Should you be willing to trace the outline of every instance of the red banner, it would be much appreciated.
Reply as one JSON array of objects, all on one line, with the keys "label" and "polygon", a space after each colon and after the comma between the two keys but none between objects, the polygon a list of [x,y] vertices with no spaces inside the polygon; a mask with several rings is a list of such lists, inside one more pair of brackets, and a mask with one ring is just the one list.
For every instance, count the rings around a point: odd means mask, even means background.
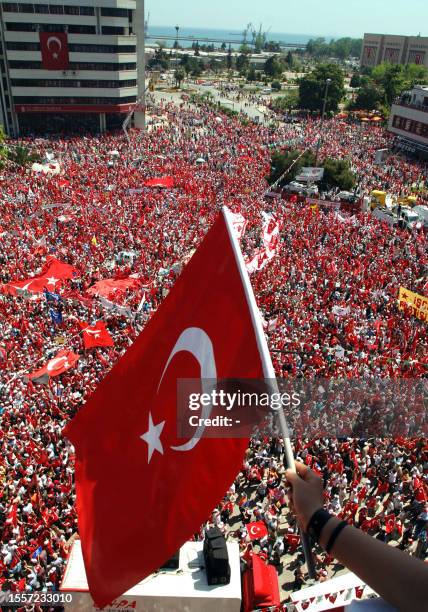
[{"label": "red banner", "polygon": [[69,55],[67,38],[67,34],[64,32],[58,32],[54,33],[48,32],[40,32],[40,44],[42,59],[42,65],[44,69],[53,70],[63,70],[67,68],[69,64]]}]

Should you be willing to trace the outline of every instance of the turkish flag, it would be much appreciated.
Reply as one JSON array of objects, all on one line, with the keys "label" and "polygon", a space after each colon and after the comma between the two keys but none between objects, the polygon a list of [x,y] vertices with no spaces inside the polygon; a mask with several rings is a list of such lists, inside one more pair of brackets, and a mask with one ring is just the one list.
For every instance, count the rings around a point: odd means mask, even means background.
[{"label": "turkish flag", "polygon": [[28,293],[41,293],[45,288],[51,291],[57,291],[63,280],[72,278],[77,274],[77,270],[69,264],[60,261],[53,257],[48,258],[40,275],[36,277],[28,278],[24,280],[17,281],[13,281],[1,287],[3,293],[10,295],[20,295]]},{"label": "turkish flag", "polygon": [[67,33],[63,32],[40,32],[39,35],[42,60],[42,65],[44,69],[53,70],[63,70],[68,68],[69,62],[69,53],[68,48]]},{"label": "turkish flag", "polygon": [[95,347],[110,347],[114,346],[114,342],[107,329],[106,324],[102,321],[98,321],[94,326],[90,326],[86,323],[82,322],[78,322],[82,329],[83,337],[84,348],[89,349]]},{"label": "turkish flag", "polygon": [[71,369],[76,364],[80,357],[80,356],[66,349],[65,349],[58,352],[54,358],[50,360],[41,368],[35,371],[28,376],[33,383],[42,383],[46,384],[49,380],[49,378],[57,376]]},{"label": "turkish flag", "polygon": [[[205,437],[202,433],[187,440],[177,439],[177,379],[265,378],[270,371],[267,345],[232,222],[226,210],[216,221],[157,311],[137,339],[98,387],[87,403],[63,431],[76,448],[76,482],[78,523],[89,589],[97,605],[103,607],[157,569],[195,533],[221,499],[239,471],[249,440],[228,438],[218,439]],[[263,362],[260,351],[267,356]]]},{"label": "turkish flag", "polygon": [[248,523],[247,528],[248,533],[251,540],[258,540],[262,539],[268,535],[267,527],[263,521],[254,522]]},{"label": "turkish flag", "polygon": [[174,178],[170,176],[159,178],[154,178],[146,180],[144,184],[145,186],[154,187],[158,187],[169,188],[174,186]]}]

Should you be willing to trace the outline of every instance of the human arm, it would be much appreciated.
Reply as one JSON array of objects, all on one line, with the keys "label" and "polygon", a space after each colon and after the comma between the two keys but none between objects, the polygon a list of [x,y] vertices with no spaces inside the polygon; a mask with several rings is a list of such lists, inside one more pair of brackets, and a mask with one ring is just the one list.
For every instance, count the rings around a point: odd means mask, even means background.
[{"label": "human arm", "polygon": [[[357,575],[387,602],[403,612],[428,611],[428,565],[415,558],[408,555],[369,536],[350,525],[341,531],[334,544],[331,551],[335,558]],[[323,507],[323,488],[321,479],[305,465],[296,462],[296,473],[287,469],[286,477],[292,488],[292,506],[301,527],[305,531],[314,512]],[[336,517],[331,517],[322,529],[319,540],[322,547],[325,549],[332,533],[340,522]]]}]

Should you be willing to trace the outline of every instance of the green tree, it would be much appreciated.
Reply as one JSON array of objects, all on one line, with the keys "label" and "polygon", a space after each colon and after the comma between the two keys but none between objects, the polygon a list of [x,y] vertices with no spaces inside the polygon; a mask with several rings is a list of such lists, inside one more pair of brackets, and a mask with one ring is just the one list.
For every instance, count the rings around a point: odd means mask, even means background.
[{"label": "green tree", "polygon": [[324,173],[322,184],[324,188],[338,187],[342,190],[350,190],[356,185],[356,176],[351,172],[348,161],[328,158],[323,161]]},{"label": "green tree", "polygon": [[19,145],[18,146],[10,147],[7,152],[7,156],[10,160],[16,164],[21,166],[25,166],[41,160],[40,155],[35,151],[30,150],[27,146]]},{"label": "green tree", "polygon": [[358,74],[353,74],[350,81],[350,87],[353,88],[359,88],[361,85],[361,76]]},{"label": "green tree", "polygon": [[283,67],[277,56],[273,55],[266,60],[264,67],[264,71],[266,75],[272,78],[278,78],[282,75]]},{"label": "green tree", "polygon": [[286,63],[287,67],[291,70],[293,67],[294,62],[294,58],[292,53],[290,49],[286,57]]},{"label": "green tree", "polygon": [[254,65],[252,65],[249,70],[247,76],[247,81],[249,82],[253,82],[257,81],[257,74]]},{"label": "green tree", "polygon": [[148,68],[151,70],[157,69],[164,70],[168,70],[170,63],[168,56],[163,47],[159,47],[159,48],[155,50],[155,56],[149,60],[148,64]]},{"label": "green tree", "polygon": [[276,91],[280,91],[281,89],[281,82],[277,80],[276,80],[271,83],[272,90]]},{"label": "green tree", "polygon": [[384,63],[377,66],[372,70],[372,78],[374,82],[382,87],[384,94],[384,99],[386,104],[391,105],[394,99],[405,89],[406,85],[403,68],[403,65],[395,65]]},{"label": "green tree", "polygon": [[177,88],[179,88],[180,90],[181,84],[185,78],[185,71],[181,68],[177,68],[174,73],[174,77],[176,84]]},{"label": "green tree", "polygon": [[288,90],[285,94],[273,99],[272,102],[272,107],[278,112],[286,113],[298,108],[298,94],[297,90],[293,89],[294,90]]},{"label": "green tree", "polygon": [[242,74],[246,72],[249,68],[250,62],[247,54],[242,53],[237,57],[236,62],[236,67],[238,71]]},{"label": "green tree", "polygon": [[200,43],[196,42],[194,48],[194,55],[196,56],[200,56],[200,51],[199,44]]},{"label": "green tree", "polygon": [[[280,185],[282,186],[294,179],[303,166],[313,166],[315,162],[315,156],[311,151],[306,151],[302,157],[296,162],[296,160],[302,152],[296,150],[284,152],[278,151],[273,152],[271,159],[271,168],[269,176],[267,178],[269,184],[273,184],[275,182],[284,174],[284,176],[281,180]],[[290,171],[286,172],[287,168]]]},{"label": "green tree", "polygon": [[328,88],[326,108],[327,113],[331,111],[336,112],[341,101],[345,94],[343,71],[335,64],[319,64],[312,72],[300,80],[299,89],[299,108],[321,112],[325,95],[327,78],[331,80]]},{"label": "green tree", "polygon": [[229,45],[229,47],[226,60],[227,66],[228,71],[231,71],[233,68],[233,56],[231,48],[231,45]]},{"label": "green tree", "polygon": [[351,106],[352,109],[361,110],[378,110],[383,103],[384,95],[382,89],[374,83],[369,83],[359,89],[357,95],[355,102]]},{"label": "green tree", "polygon": [[0,169],[4,167],[8,154],[6,147],[4,146],[5,140],[5,136],[4,129],[2,125],[0,125]]},{"label": "green tree", "polygon": [[223,42],[220,48],[221,48],[222,51],[226,51],[226,44],[227,43]]}]

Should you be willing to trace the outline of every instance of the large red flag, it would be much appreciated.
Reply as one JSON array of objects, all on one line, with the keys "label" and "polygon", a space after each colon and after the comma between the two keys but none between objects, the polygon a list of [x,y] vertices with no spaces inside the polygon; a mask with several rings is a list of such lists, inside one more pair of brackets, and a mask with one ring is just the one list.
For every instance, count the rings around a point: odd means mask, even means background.
[{"label": "large red flag", "polygon": [[69,62],[69,53],[68,48],[67,33],[63,32],[40,32],[39,35],[40,45],[42,60],[42,65],[44,69],[53,70],[64,70],[68,68]]},{"label": "large red flag", "polygon": [[244,439],[217,439],[195,436],[189,440],[177,439],[176,390],[178,378],[264,378],[267,347],[236,236],[226,210],[217,220],[158,310],[138,338],[99,386],[91,398],[65,430],[76,449],[76,481],[79,530],[90,591],[97,605],[104,606],[158,568],[198,530],[239,472],[248,441]]},{"label": "large red flag", "polygon": [[82,329],[84,348],[89,349],[95,347],[110,347],[114,346],[114,342],[107,329],[106,324],[102,321],[97,321],[95,325],[91,326],[83,322],[78,322]]},{"label": "large red flag", "polygon": [[29,374],[29,379],[33,382],[46,384],[49,380],[49,378],[57,376],[73,368],[79,359],[80,356],[66,349],[60,351],[41,368]]}]

